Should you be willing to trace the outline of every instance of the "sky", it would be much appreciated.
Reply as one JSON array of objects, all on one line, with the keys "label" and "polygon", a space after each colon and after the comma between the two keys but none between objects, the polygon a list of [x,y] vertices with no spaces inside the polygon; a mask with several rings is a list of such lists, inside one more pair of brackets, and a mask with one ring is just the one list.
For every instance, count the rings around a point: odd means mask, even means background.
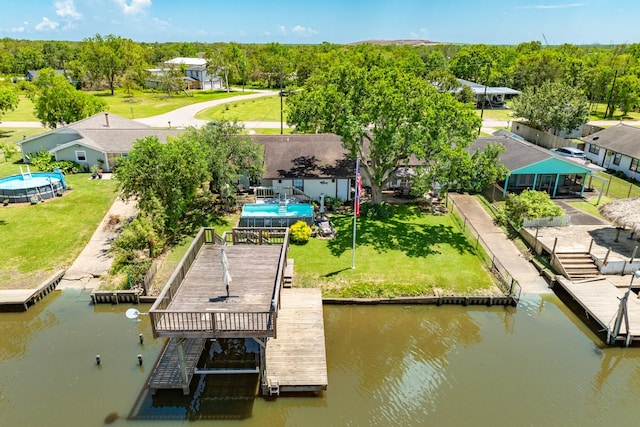
[{"label": "sky", "polygon": [[332,43],[341,44],[370,40],[422,39],[440,42],[460,43],[509,44],[536,41],[549,45],[570,44],[627,44],[640,42],[640,0],[302,0],[80,0],[4,0],[0,9],[0,38],[79,41],[88,37],[111,34],[141,42],[218,42],[304,44]]}]

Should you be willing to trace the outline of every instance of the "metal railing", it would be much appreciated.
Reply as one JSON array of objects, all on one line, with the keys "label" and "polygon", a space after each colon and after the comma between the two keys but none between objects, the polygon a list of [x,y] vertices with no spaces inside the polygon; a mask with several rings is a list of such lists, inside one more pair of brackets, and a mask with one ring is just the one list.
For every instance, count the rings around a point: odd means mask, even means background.
[{"label": "metal railing", "polygon": [[478,250],[478,245],[481,244],[487,257],[484,257],[480,252],[480,257],[490,269],[497,279],[499,287],[503,293],[511,298],[516,305],[519,301],[521,293],[521,287],[518,281],[499,260],[495,253],[492,252],[490,247],[487,243],[481,236],[479,232],[468,219],[461,210],[455,203],[451,197],[446,197],[446,206],[453,214],[453,218],[459,222],[463,232],[469,230],[475,239],[475,249]]}]

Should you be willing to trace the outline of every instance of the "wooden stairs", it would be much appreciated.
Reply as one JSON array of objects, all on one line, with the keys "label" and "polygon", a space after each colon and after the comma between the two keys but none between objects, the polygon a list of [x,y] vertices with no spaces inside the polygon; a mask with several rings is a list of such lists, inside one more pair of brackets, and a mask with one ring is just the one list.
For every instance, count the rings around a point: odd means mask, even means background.
[{"label": "wooden stairs", "polygon": [[568,279],[573,280],[589,279],[592,278],[599,277],[601,274],[597,266],[589,253],[556,253],[557,258],[564,270]]}]

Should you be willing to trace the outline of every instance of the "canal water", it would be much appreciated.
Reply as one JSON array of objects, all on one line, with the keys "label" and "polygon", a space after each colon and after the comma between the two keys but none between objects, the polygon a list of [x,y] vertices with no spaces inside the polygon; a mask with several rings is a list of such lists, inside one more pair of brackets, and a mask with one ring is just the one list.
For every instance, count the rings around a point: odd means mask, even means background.
[{"label": "canal water", "polygon": [[[273,400],[247,397],[245,379],[214,378],[194,379],[194,399],[181,397],[181,392],[148,397],[140,393],[163,343],[152,339],[148,317],[143,315],[138,322],[125,318],[126,305],[91,306],[86,292],[69,290],[55,292],[25,313],[0,313],[0,425],[5,426],[209,426],[526,426],[638,426],[640,395],[640,349],[601,348],[600,341],[554,296],[526,296],[517,307],[397,306],[324,306],[329,390],[318,397],[283,397]],[[95,356],[100,354],[101,364],[97,366]],[[141,367],[138,363],[138,354],[144,359]],[[136,306],[143,312],[150,307]]]}]

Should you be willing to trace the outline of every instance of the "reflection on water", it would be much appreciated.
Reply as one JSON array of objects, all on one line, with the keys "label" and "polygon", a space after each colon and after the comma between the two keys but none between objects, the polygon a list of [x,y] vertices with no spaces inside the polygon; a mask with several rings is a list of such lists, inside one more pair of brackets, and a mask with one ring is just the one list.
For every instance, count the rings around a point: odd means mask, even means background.
[{"label": "reflection on water", "polygon": [[[198,425],[270,426],[469,425],[479,426],[618,425],[637,425],[635,413],[640,396],[640,349],[602,348],[597,338],[553,296],[524,298],[518,307],[330,306],[324,307],[329,389],[316,397],[281,397],[273,401],[253,397],[257,388],[256,375],[237,376],[223,375],[196,376],[192,385],[193,395],[185,398],[180,391],[150,395],[140,393],[164,342],[151,338],[148,316],[135,323],[124,316],[127,305],[92,307],[84,293],[69,290],[51,295],[25,313],[0,314],[0,412],[3,425],[103,426],[106,421],[121,426],[169,426],[190,424],[190,420],[198,420]],[[248,355],[247,365],[255,364],[252,343],[244,342],[210,343],[203,357],[204,366],[214,366],[222,353]],[[93,357],[100,353],[103,364],[97,366]],[[127,419],[128,414],[139,415],[144,421]],[[144,364],[138,367],[137,354],[143,354]],[[146,338],[142,346],[137,338],[140,333]]]}]

